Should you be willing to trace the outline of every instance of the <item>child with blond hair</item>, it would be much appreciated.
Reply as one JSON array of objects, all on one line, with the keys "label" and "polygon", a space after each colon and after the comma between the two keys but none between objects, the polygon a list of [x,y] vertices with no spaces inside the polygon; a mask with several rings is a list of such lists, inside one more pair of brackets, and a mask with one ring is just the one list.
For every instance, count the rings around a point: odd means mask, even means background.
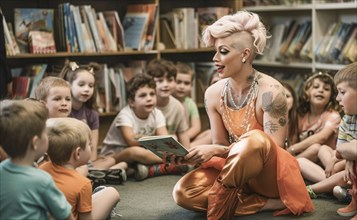
[{"label": "child with blond hair", "polygon": [[89,161],[91,154],[91,130],[85,123],[77,119],[71,118],[52,118],[47,120],[47,125],[49,144],[48,154],[51,160],[41,165],[40,168],[50,174],[53,178],[57,186],[65,195],[68,201],[72,206],[72,213],[76,219],[105,219],[110,215],[112,210],[120,199],[118,191],[112,187],[105,187],[92,195],[92,188],[91,181],[76,171],[76,168],[85,164]]},{"label": "child with blond hair", "polygon": [[347,207],[338,209],[337,213],[342,216],[346,216],[350,217],[354,215],[351,220],[357,220],[357,147],[357,106],[355,102],[357,99],[357,61],[340,70],[335,76],[334,80],[338,90],[337,100],[342,108],[345,114],[341,122],[339,132],[337,150],[336,156],[339,158],[344,158],[346,161],[344,176],[344,180],[352,183],[352,189],[350,192],[352,196],[352,201]]},{"label": "child with blond hair", "polygon": [[1,188],[0,193],[0,219],[49,219],[50,215],[56,219],[73,219],[71,212],[71,205],[67,202],[65,197],[61,191],[57,188],[53,180],[49,174],[41,170],[34,167],[33,163],[47,151],[48,145],[48,139],[46,127],[46,121],[48,117],[48,111],[42,103],[34,101],[14,100],[5,100],[0,103],[0,144],[10,158],[0,163],[0,184]]},{"label": "child with blond hair", "polygon": [[58,77],[49,76],[42,79],[39,84],[35,91],[35,98],[41,102],[45,104],[45,105],[49,111],[49,118],[62,117],[66,117],[70,114],[72,106],[72,100],[71,93],[70,84],[64,80]]}]

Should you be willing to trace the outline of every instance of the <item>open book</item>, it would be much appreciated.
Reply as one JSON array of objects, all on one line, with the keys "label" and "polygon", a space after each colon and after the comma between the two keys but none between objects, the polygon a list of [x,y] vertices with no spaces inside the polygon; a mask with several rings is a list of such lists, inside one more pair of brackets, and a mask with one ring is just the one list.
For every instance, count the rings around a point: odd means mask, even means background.
[{"label": "open book", "polygon": [[173,154],[177,156],[185,156],[188,152],[186,148],[171,136],[167,135],[163,135],[159,136],[149,136],[140,138],[138,141],[141,144],[146,148],[150,150],[154,153],[161,158],[162,158],[164,154],[169,154],[167,155]]}]

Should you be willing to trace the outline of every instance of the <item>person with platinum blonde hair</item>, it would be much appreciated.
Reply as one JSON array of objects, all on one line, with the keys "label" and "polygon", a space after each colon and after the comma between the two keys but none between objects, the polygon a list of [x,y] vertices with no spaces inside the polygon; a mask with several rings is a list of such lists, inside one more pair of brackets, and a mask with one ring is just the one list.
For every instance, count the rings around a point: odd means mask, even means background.
[{"label": "person with platinum blonde hair", "polygon": [[177,161],[198,164],[197,168],[181,178],[174,187],[173,196],[177,204],[187,209],[196,211],[207,212],[207,219],[231,219],[235,215],[246,215],[268,210],[276,210],[275,215],[291,214],[298,215],[308,212],[312,212],[314,208],[308,194],[296,160],[293,156],[283,149],[287,129],[288,111],[284,88],[278,81],[271,77],[254,69],[252,63],[257,54],[262,54],[268,37],[266,29],[257,14],[245,11],[240,11],[232,15],[224,16],[208,27],[203,33],[203,40],[207,46],[214,46],[216,52],[213,58],[220,80],[208,88],[205,93],[205,106],[209,117],[212,134],[212,144],[206,145],[192,146],[183,160],[172,159],[171,163]]}]

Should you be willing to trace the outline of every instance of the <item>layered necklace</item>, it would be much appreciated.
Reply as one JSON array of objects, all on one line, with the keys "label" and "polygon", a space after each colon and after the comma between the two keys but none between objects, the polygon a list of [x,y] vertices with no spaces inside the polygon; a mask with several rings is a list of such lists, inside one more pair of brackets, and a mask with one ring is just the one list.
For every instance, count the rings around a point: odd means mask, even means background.
[{"label": "layered necklace", "polygon": [[[236,142],[239,140],[239,136],[232,130],[242,130],[243,132],[242,134],[250,130],[250,123],[252,119],[251,117],[254,116],[255,112],[254,101],[258,93],[259,88],[257,79],[258,75],[253,68],[253,80],[245,97],[240,104],[236,103],[234,98],[229,79],[225,84],[221,94],[221,102],[222,102],[220,106],[224,123],[226,126],[229,133],[229,139],[230,143]],[[233,121],[230,115],[231,113],[229,108],[232,108],[234,110],[239,110],[246,106],[247,106],[246,111],[245,109],[244,117],[241,124],[237,124],[237,123]]]}]

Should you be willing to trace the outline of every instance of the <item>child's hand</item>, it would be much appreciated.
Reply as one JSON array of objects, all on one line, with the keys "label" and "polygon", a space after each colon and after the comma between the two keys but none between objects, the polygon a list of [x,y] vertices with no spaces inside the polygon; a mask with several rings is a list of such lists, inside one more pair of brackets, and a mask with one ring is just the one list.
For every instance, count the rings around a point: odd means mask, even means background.
[{"label": "child's hand", "polygon": [[353,171],[353,161],[347,160],[346,159],[345,170],[344,179],[346,182],[350,182],[353,177],[355,179],[356,177]]},{"label": "child's hand", "polygon": [[335,173],[334,169],[335,161],[331,161],[326,165],[325,172],[326,178],[330,177],[331,176]]}]

